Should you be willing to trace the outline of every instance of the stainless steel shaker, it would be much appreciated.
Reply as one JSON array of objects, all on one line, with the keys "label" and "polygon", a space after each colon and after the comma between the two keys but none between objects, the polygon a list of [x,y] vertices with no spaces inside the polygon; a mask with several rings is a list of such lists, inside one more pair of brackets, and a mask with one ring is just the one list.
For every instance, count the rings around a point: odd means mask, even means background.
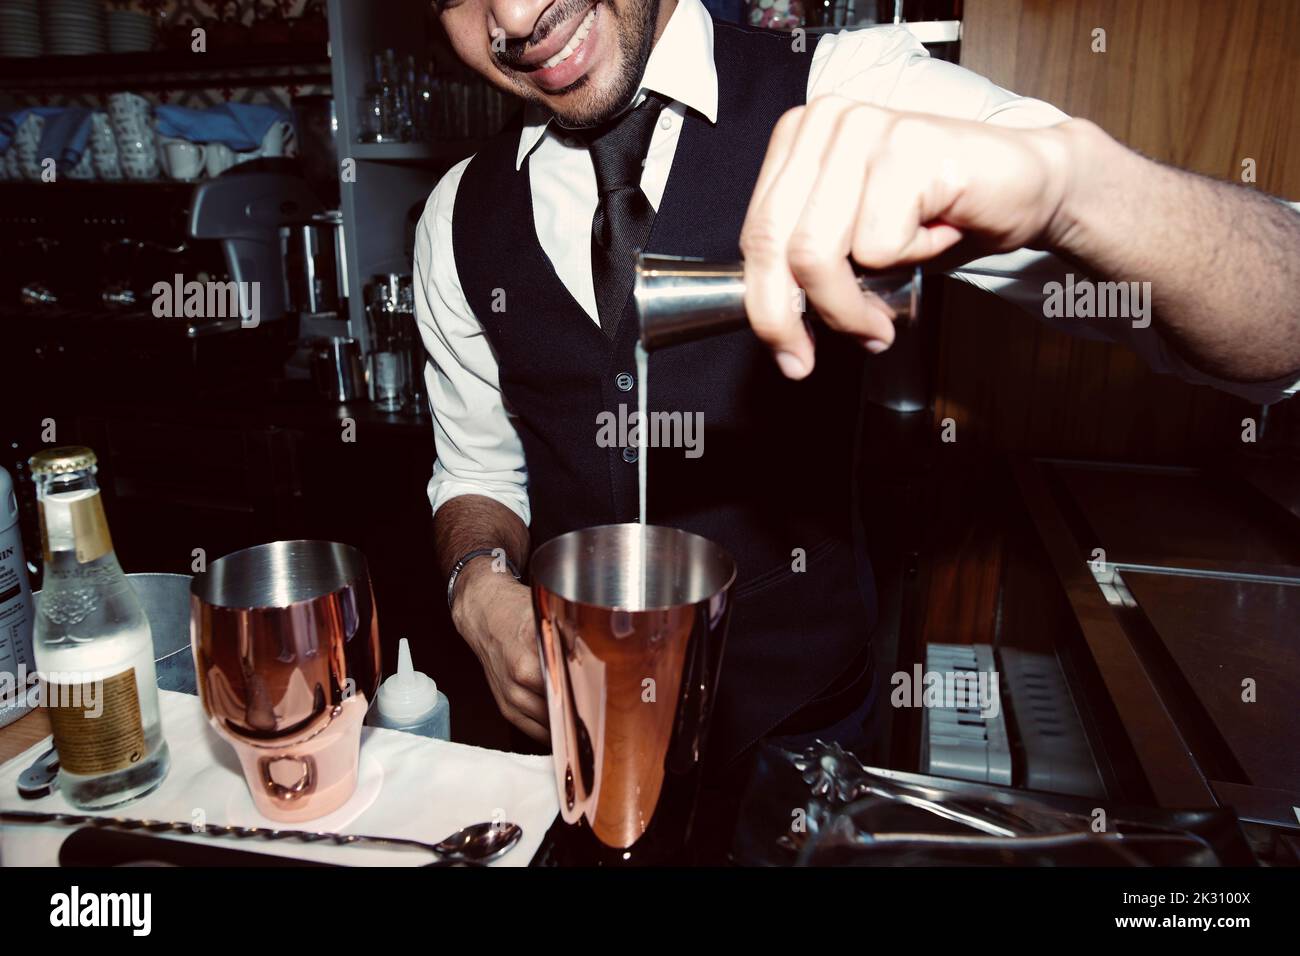
[{"label": "stainless steel shaker", "polygon": [[313,381],[322,397],[335,402],[342,403],[364,400],[367,395],[367,383],[359,343],[353,338],[339,336],[317,338],[309,343]]}]

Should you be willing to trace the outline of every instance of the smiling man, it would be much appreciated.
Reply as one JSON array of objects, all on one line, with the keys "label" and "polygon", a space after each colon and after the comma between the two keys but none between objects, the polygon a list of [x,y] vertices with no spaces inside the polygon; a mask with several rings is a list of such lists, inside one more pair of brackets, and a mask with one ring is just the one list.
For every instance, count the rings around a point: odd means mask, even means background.
[{"label": "smiling man", "polygon": [[[439,459],[429,489],[452,619],[480,658],[502,714],[533,738],[546,740],[547,714],[529,591],[501,567],[518,571],[534,546],[575,528],[637,519],[637,451],[597,441],[598,422],[637,401],[633,357],[637,326],[630,297],[634,250],[746,261],[747,305],[754,329],[654,355],[650,410],[703,416],[709,454],[694,459],[673,448],[655,450],[648,479],[649,520],[709,536],[734,554],[741,570],[711,748],[722,762],[767,735],[864,743],[874,680],[868,643],[877,603],[869,565],[853,532],[859,469],[883,466],[857,445],[859,384],[866,359],[893,342],[891,319],[859,295],[849,261],[880,268],[937,257],[1005,253],[973,281],[1042,312],[1044,280],[1064,273],[1058,259],[1015,252],[1025,246],[1061,253],[1083,274],[1151,283],[1156,319],[1147,330],[1126,322],[1078,323],[1083,333],[1124,339],[1154,366],[1268,402],[1284,396],[1300,368],[1300,231],[1295,213],[1265,197],[1160,166],[1131,153],[1094,127],[927,55],[905,30],[885,27],[807,41],[716,22],[693,0],[442,0],[440,19],[464,62],[529,103],[523,122],[447,173],[431,197],[417,238],[416,282]],[[814,347],[799,290],[826,324]]]}]

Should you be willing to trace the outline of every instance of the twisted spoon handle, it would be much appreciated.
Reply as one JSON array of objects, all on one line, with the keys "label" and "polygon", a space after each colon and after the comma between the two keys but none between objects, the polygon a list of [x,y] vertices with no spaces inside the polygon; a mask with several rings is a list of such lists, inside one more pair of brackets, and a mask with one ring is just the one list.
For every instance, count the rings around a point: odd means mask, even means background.
[{"label": "twisted spoon handle", "polygon": [[232,836],[241,839],[256,839],[272,841],[288,840],[306,843],[330,843],[342,846],[358,844],[379,845],[423,850],[442,858],[449,856],[434,845],[412,839],[290,830],[285,830],[210,824],[200,827],[185,823],[95,816],[53,812],[0,810],[0,823],[29,824],[53,823],[68,826],[89,826],[103,829],[130,832],[173,833],[214,837]]}]

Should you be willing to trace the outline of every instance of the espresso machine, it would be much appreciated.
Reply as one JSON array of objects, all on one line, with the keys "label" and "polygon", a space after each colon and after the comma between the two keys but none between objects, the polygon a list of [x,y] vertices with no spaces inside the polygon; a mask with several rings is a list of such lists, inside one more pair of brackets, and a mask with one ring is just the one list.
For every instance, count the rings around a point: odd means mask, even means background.
[{"label": "espresso machine", "polygon": [[[127,398],[186,395],[278,377],[298,333],[287,307],[282,227],[320,211],[320,204],[299,176],[240,167],[216,179],[196,184],[163,182],[133,183],[0,184],[0,257],[5,263],[0,279],[0,333],[14,358],[20,384],[46,390],[53,384],[87,394]],[[257,321],[226,308],[210,308],[221,297],[194,298],[195,285],[220,288],[227,283],[257,283]]]}]

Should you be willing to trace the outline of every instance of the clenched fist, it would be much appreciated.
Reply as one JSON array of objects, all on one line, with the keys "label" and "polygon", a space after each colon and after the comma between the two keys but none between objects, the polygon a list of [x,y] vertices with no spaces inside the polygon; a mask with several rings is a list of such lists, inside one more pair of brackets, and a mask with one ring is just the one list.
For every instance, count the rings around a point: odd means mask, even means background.
[{"label": "clenched fist", "polygon": [[742,232],[741,247],[745,261],[746,305],[754,332],[774,350],[782,371],[791,378],[804,378],[813,368],[813,345],[804,326],[799,288],[827,325],[858,338],[871,351],[883,351],[895,338],[891,314],[861,293],[850,262],[875,270],[914,264],[962,249],[961,260],[1041,242],[1050,231],[1067,189],[1070,172],[1062,127],[1022,130],[920,114],[895,112],[832,95],[786,113],[775,127]]}]

